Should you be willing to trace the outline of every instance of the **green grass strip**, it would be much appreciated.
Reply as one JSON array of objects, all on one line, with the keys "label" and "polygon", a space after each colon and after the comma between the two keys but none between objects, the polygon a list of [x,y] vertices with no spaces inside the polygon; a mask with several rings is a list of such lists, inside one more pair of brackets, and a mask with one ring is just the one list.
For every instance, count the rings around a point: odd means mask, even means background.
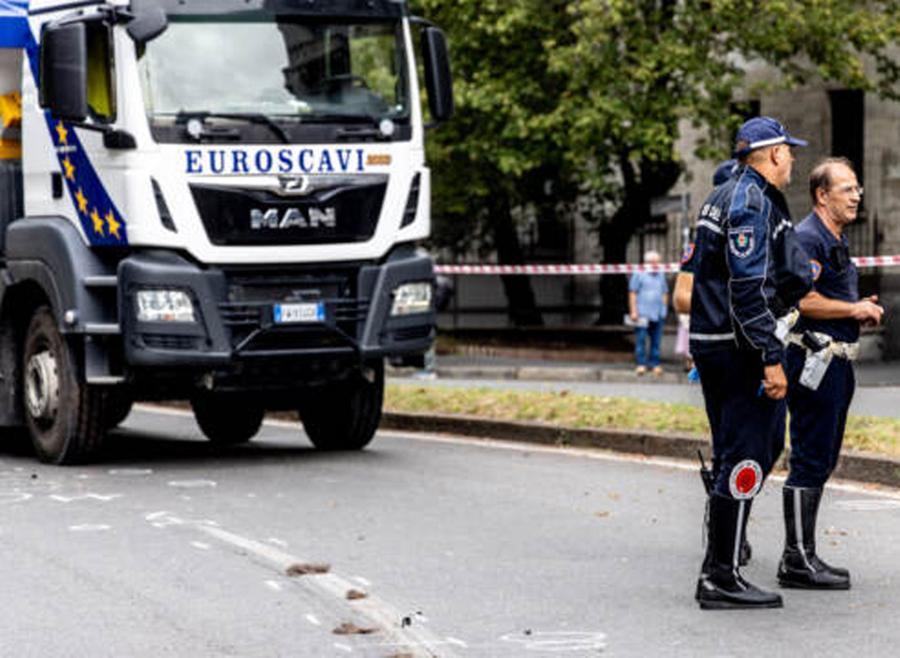
[{"label": "green grass strip", "polygon": [[[476,416],[496,420],[534,421],[576,428],[593,428],[638,429],[706,436],[710,433],[704,410],[690,405],[646,401],[627,398],[603,397],[572,393],[568,391],[550,392],[517,391],[486,388],[463,388],[398,384],[390,384],[386,389],[385,410],[399,412],[427,413]],[[843,447],[896,456],[900,455],[900,420],[895,419],[850,415]]]}]

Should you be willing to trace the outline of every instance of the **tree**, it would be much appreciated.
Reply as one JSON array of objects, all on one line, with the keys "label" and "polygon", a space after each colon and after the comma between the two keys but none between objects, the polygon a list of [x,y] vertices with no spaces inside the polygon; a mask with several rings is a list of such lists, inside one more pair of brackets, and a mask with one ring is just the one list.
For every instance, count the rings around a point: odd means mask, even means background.
[{"label": "tree", "polygon": [[[683,120],[703,129],[696,153],[705,158],[727,154],[727,141],[740,118],[728,113],[734,91],[742,85],[747,62],[758,61],[772,66],[781,75],[777,83],[788,88],[816,78],[899,99],[900,0],[648,0],[418,0],[416,9],[448,31],[459,112],[451,123],[432,134],[428,153],[435,170],[435,236],[439,243],[465,246],[472,236],[486,236],[502,262],[522,262],[511,209],[541,199],[546,179],[555,181],[562,201],[586,185],[617,209],[598,229],[606,262],[623,262],[628,241],[638,227],[650,220],[650,200],[667,192],[682,173],[682,160],[675,147]],[[533,298],[523,279],[504,282],[513,315],[518,322],[535,322]],[[619,277],[603,278],[605,318],[620,319],[625,297],[624,280]]]},{"label": "tree", "polygon": [[[566,141],[549,122],[567,82],[566,75],[549,71],[550,54],[545,43],[567,43],[571,18],[566,0],[417,0],[413,8],[448,32],[453,69],[457,112],[452,121],[429,135],[429,160],[434,169],[434,190],[435,244],[464,253],[475,243],[496,251],[500,263],[522,263],[524,258],[513,215],[515,209],[531,202],[546,203],[547,181],[552,181],[555,194],[573,196],[573,175],[567,171]],[[526,277],[502,277],[511,320],[517,325],[541,324],[530,283]]]},{"label": "tree", "polygon": [[[700,157],[722,156],[739,117],[729,115],[729,102],[742,83],[748,62],[759,61],[774,67],[782,78],[777,83],[789,89],[816,77],[852,88],[874,90],[887,97],[898,98],[900,23],[900,1],[890,0],[850,3],[845,0],[573,0],[569,5],[573,38],[552,48],[551,71],[569,82],[556,110],[559,123],[568,127],[570,167],[589,174],[593,187],[618,207],[610,221],[599,227],[606,262],[623,262],[629,239],[637,227],[650,220],[650,199],[666,193],[681,174],[681,159],[675,148],[681,122],[687,120],[706,131],[697,148]],[[603,282],[604,308],[611,319],[617,318],[624,304],[624,280],[608,276]],[[867,78],[865,60],[874,64],[875,75]]]}]

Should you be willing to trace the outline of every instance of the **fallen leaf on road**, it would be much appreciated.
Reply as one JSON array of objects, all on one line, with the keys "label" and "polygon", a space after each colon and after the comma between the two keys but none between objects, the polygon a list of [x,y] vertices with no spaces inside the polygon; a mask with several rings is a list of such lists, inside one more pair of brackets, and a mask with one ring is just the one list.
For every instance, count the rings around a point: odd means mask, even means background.
[{"label": "fallen leaf on road", "polygon": [[594,513],[594,516],[598,518],[605,518],[610,516],[610,512],[608,511],[599,511]]},{"label": "fallen leaf on road", "polygon": [[338,635],[363,635],[376,633],[379,629],[370,627],[360,627],[351,622],[345,622],[333,630],[332,633]]},{"label": "fallen leaf on road", "polygon": [[289,566],[286,570],[286,575],[293,577],[299,576],[329,573],[331,565],[319,563],[297,563]]},{"label": "fallen leaf on road", "polygon": [[838,529],[830,525],[824,532],[824,534],[829,535],[834,535],[847,536],[848,532],[845,530]]},{"label": "fallen leaf on road", "polygon": [[616,501],[620,500],[621,497],[620,494],[614,492],[610,492],[609,491],[608,496],[611,500]]},{"label": "fallen leaf on road", "polygon": [[355,589],[351,589],[347,591],[345,596],[349,600],[356,600],[365,598],[368,596],[365,592]]}]

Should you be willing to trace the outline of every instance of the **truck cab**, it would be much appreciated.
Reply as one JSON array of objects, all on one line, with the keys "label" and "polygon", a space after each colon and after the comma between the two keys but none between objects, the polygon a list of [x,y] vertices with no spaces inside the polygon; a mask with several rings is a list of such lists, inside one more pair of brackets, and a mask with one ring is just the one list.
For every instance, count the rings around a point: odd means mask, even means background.
[{"label": "truck cab", "polygon": [[451,117],[453,102],[446,43],[440,30],[410,15],[404,0],[124,0],[93,2],[6,0],[0,8],[0,97],[18,99],[21,119],[9,121],[21,142],[0,161],[0,425],[27,427],[39,458],[56,464],[87,460],[137,400],[189,400],[201,429],[212,442],[235,445],[253,438],[267,410],[296,410],[311,441],[320,449],[360,449],[372,439],[381,415],[385,358],[425,353],[434,339],[433,264],[417,246],[430,232],[430,177],[424,154],[425,122],[417,65],[424,69],[430,117],[436,123]]}]

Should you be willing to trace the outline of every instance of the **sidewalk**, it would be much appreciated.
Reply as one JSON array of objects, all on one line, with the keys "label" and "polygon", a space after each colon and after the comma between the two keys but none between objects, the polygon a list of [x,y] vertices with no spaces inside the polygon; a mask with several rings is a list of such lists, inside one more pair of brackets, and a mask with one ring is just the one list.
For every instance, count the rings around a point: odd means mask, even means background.
[{"label": "sidewalk", "polygon": [[[437,355],[435,369],[437,377],[445,379],[469,379],[624,383],[688,383],[681,362],[663,361],[664,373],[660,378],[649,373],[639,377],[634,371],[634,366],[629,355],[620,353],[606,354],[604,360],[578,361],[567,360],[568,355],[548,350],[534,350],[532,356],[521,350],[504,350],[500,348],[487,348],[482,351],[475,348],[467,348],[465,354]],[[859,386],[900,386],[900,361],[888,362],[868,360],[856,363],[857,382]],[[413,376],[417,371],[412,368],[391,368],[389,374],[396,377]]]}]

